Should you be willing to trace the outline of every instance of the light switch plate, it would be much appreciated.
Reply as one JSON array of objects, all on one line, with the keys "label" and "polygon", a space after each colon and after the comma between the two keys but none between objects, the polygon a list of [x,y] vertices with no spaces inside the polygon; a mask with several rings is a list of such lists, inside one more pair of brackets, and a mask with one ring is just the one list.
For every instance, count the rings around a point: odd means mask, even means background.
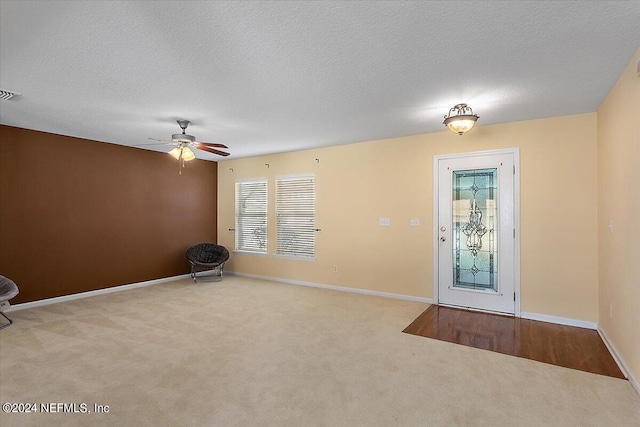
[{"label": "light switch plate", "polygon": [[390,226],[390,219],[388,218],[379,218],[378,226]]},{"label": "light switch plate", "polygon": [[414,227],[418,227],[420,225],[420,221],[419,218],[411,218],[410,222],[410,226]]}]

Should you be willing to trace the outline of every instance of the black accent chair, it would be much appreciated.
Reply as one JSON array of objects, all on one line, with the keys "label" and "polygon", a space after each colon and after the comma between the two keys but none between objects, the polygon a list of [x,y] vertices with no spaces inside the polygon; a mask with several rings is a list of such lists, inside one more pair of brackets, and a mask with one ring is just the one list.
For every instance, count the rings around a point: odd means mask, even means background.
[{"label": "black accent chair", "polygon": [[[7,302],[18,294],[19,290],[16,284],[11,280],[5,277],[0,275],[0,304]],[[0,310],[0,314],[10,323],[0,326],[0,330],[9,327],[14,322],[9,318]]]},{"label": "black accent chair", "polygon": [[211,243],[200,243],[189,248],[186,252],[186,257],[191,265],[191,276],[195,283],[197,280],[196,274],[198,270],[203,271],[212,269],[214,272],[214,277],[219,278],[215,281],[221,281],[223,277],[223,271],[225,262],[229,259],[229,251],[223,246]]}]

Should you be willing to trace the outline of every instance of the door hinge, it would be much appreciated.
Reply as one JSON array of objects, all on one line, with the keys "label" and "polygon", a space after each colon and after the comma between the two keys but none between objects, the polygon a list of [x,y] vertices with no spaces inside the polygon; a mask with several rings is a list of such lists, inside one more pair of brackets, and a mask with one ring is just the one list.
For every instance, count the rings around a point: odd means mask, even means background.
[{"label": "door hinge", "polygon": [[515,176],[516,170],[515,165],[513,165],[513,173]]},{"label": "door hinge", "polygon": [[516,301],[516,294],[514,291],[514,301]]},{"label": "door hinge", "polygon": [[516,235],[516,231],[514,227],[513,232],[513,237],[515,240]]}]

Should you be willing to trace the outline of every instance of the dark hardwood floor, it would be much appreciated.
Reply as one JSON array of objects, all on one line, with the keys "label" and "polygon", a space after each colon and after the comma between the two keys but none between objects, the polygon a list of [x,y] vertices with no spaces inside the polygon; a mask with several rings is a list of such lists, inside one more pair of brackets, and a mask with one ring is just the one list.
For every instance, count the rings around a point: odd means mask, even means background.
[{"label": "dark hardwood floor", "polygon": [[516,356],[565,367],[620,378],[625,378],[597,332],[593,330],[518,318],[432,305],[402,332]]}]

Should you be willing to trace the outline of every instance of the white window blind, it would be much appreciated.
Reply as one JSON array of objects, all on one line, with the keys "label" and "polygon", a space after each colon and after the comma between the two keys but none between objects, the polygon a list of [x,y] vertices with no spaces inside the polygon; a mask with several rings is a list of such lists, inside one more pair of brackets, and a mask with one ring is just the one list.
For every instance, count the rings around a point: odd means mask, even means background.
[{"label": "white window blind", "polygon": [[235,193],[235,214],[236,218],[235,225],[235,246],[236,250],[267,254],[267,179],[254,179],[252,180],[244,180],[236,182]]},{"label": "white window blind", "polygon": [[315,175],[303,175],[301,176],[290,176],[276,177],[276,215],[277,255],[283,255],[310,258],[315,257]]}]

